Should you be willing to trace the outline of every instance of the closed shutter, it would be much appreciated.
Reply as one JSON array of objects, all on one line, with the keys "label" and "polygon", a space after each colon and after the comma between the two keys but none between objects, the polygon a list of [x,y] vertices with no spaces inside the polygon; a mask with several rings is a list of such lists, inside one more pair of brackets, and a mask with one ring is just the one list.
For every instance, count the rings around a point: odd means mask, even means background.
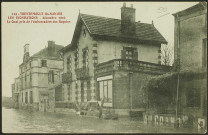
[{"label": "closed shutter", "polygon": [[121,59],[126,59],[126,50],[121,50]]},{"label": "closed shutter", "polygon": [[133,54],[133,60],[138,60],[138,52],[136,50]]}]

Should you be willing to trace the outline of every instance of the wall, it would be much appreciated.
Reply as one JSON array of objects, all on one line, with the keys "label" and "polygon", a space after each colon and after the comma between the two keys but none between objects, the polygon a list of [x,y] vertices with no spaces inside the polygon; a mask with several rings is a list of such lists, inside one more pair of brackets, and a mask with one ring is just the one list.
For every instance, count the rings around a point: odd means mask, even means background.
[{"label": "wall", "polygon": [[[180,41],[180,66],[182,70],[185,69],[197,68],[202,67],[202,40],[207,37],[206,32],[206,16],[205,11],[199,11],[194,13],[185,15],[179,18],[176,18],[175,16],[175,42],[174,40],[175,44],[174,53],[175,51],[174,57],[176,61],[175,62],[177,61],[177,52],[178,38]],[[180,36],[178,33],[178,29],[180,29]],[[180,22],[179,26],[178,24],[178,19]]]},{"label": "wall", "polygon": [[114,59],[121,59],[121,50],[123,50],[123,47],[132,47],[137,48],[138,54],[138,60],[143,61],[154,63],[158,64],[159,59],[158,57],[159,55],[158,50],[160,50],[160,46],[153,45],[147,44],[140,44],[126,43],[122,42],[108,41],[97,41],[98,47],[98,62],[101,63]]},{"label": "wall", "polygon": [[129,72],[127,71],[116,71],[113,78],[113,105],[115,109],[130,109],[131,107],[131,97],[132,99],[132,109],[139,109],[144,110],[146,101],[145,102],[146,97],[145,93],[142,89],[145,79],[154,75],[142,73],[136,72],[133,73],[133,71],[129,76]]}]

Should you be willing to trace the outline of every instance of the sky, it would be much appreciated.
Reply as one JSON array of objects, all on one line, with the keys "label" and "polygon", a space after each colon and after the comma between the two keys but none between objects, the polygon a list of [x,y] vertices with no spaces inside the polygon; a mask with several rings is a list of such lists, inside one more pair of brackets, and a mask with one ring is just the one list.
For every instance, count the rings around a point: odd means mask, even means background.
[{"label": "sky", "polygon": [[[51,40],[55,41],[56,44],[66,46],[71,42],[75,27],[79,12],[81,13],[112,18],[120,19],[121,15],[121,7],[123,6],[123,2],[2,2],[1,5],[2,13],[1,11],[2,17],[1,23],[2,27],[2,68],[2,96],[11,96],[11,84],[14,83],[14,79],[19,76],[19,66],[23,61],[23,56],[24,52],[23,47],[27,43],[31,45],[29,46],[30,56],[42,49],[47,47],[47,41]],[[170,45],[174,46],[174,18],[172,14],[185,9],[194,5],[199,2],[126,2],[126,6],[130,8],[130,4],[133,4],[133,6],[136,10],[136,21],[140,21],[143,23],[152,23],[153,20],[154,25],[163,36],[167,40]],[[47,24],[39,23],[25,23],[23,24],[7,23],[8,17],[12,15],[12,13],[19,13],[22,12],[62,12],[62,16],[65,16],[70,23],[64,23],[66,24],[58,23]]]}]

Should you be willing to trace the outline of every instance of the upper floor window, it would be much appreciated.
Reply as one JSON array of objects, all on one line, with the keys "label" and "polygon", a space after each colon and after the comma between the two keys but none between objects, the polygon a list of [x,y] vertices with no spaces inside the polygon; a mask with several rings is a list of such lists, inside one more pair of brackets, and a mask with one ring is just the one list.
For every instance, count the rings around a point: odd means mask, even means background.
[{"label": "upper floor window", "polygon": [[203,38],[202,45],[202,66],[205,67],[207,66],[207,38],[205,38],[204,40]]},{"label": "upper floor window", "polygon": [[32,81],[32,73],[30,71],[30,81]]},{"label": "upper floor window", "polygon": [[68,57],[67,60],[67,72],[71,72],[71,57]]},{"label": "upper floor window", "polygon": [[43,67],[47,67],[47,60],[41,60],[41,66]]},{"label": "upper floor window", "polygon": [[79,58],[78,54],[78,50],[76,50],[76,52],[74,54],[75,67],[76,70],[78,67],[78,58]]},{"label": "upper floor window", "polygon": [[88,65],[88,55],[87,50],[84,50],[83,53],[83,67],[87,67]]},{"label": "upper floor window", "polygon": [[124,47],[122,51],[121,52],[121,58],[124,59],[137,60],[138,60],[138,55],[137,48],[128,47]]},{"label": "upper floor window", "polygon": [[48,83],[51,83],[49,82],[54,83],[54,71],[52,70],[50,70],[48,74]]}]

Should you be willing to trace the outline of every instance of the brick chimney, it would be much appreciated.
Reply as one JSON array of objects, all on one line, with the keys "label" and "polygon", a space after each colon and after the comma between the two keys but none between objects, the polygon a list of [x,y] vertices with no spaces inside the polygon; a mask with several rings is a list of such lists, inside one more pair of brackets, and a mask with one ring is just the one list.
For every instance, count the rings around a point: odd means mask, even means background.
[{"label": "brick chimney", "polygon": [[23,62],[24,62],[30,57],[29,52],[29,44],[25,44],[24,47],[24,51]]},{"label": "brick chimney", "polygon": [[55,54],[55,41],[48,41],[48,53],[51,57],[51,55]]},{"label": "brick chimney", "polygon": [[133,8],[133,4],[131,4],[131,7],[126,7],[126,3],[124,1],[123,7],[121,7],[121,30],[123,34],[134,35],[135,33],[135,10],[137,9]]}]

